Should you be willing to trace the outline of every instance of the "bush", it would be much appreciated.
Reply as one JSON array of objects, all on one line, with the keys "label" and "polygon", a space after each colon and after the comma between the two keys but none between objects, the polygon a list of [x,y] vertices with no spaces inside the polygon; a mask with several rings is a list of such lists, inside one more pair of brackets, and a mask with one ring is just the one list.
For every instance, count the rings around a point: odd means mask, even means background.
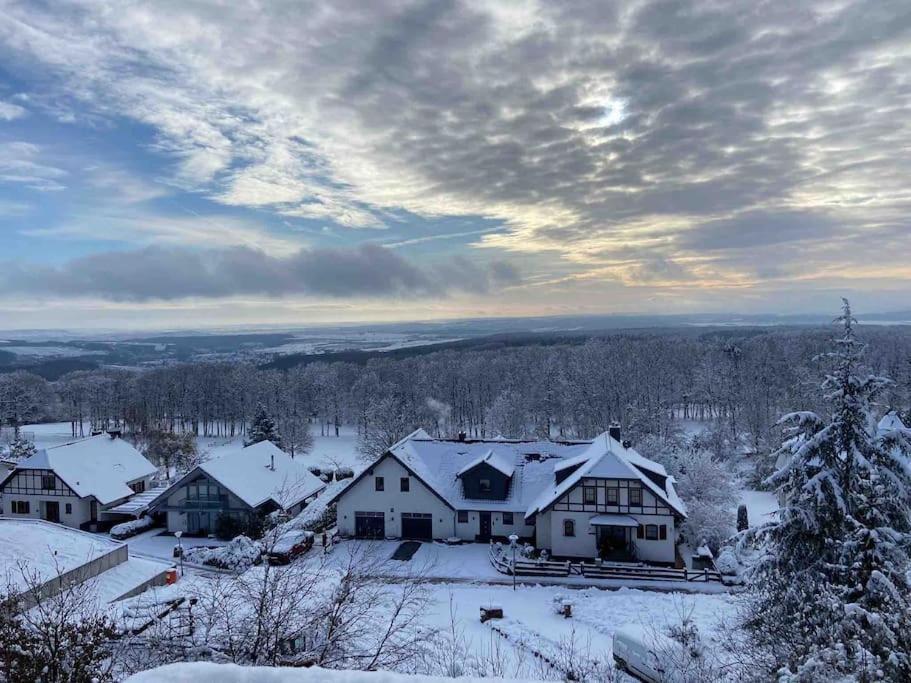
[{"label": "bush", "polygon": [[315,466],[312,466],[308,467],[309,472],[313,474],[314,476],[319,477],[322,473],[322,471],[320,467]]},{"label": "bush", "polygon": [[335,477],[336,481],[353,478],[354,474],[353,469],[346,467],[341,467],[335,470]]},{"label": "bush", "polygon": [[217,548],[209,548],[201,547],[186,549],[185,554],[185,560],[191,563],[202,564],[219,568],[236,570],[248,568],[256,562],[260,557],[262,550],[259,544],[245,536],[238,536],[225,546]]},{"label": "bush", "polygon": [[733,551],[729,548],[724,548],[715,561],[716,568],[721,574],[731,576],[738,574],[739,563]]},{"label": "bush", "polygon": [[215,532],[215,537],[221,540],[229,541],[240,535],[244,526],[243,522],[236,517],[225,513],[220,513],[216,519]]},{"label": "bush", "polygon": [[743,531],[749,528],[748,513],[745,503],[738,506],[737,515],[737,531]]}]

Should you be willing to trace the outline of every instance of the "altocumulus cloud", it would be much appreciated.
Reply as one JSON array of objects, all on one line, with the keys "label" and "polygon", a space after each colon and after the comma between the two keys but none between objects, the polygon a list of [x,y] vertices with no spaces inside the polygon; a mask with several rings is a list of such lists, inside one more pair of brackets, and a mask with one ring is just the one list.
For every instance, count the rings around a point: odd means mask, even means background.
[{"label": "altocumulus cloud", "polygon": [[367,243],[351,249],[302,249],[287,256],[272,256],[258,250],[246,247],[212,250],[195,250],[177,247],[152,246],[129,252],[112,252],[89,255],[55,267],[8,263],[0,267],[0,289],[8,293],[35,295],[95,297],[115,301],[172,300],[197,297],[219,298],[243,295],[345,297],[383,298],[438,297],[454,292],[485,293],[493,288],[517,283],[520,275],[510,263],[495,261],[481,265],[459,256],[447,262],[419,267],[391,250]]}]

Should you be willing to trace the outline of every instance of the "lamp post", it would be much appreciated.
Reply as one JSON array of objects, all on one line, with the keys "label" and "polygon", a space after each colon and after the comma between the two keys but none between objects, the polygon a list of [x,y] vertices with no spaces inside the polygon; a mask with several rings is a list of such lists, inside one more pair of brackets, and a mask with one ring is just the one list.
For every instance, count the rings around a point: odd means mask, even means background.
[{"label": "lamp post", "polygon": [[184,575],[184,561],[182,545],[181,540],[183,533],[182,531],[176,531],[175,536],[178,542],[180,565],[180,573],[181,579]]},{"label": "lamp post", "polygon": [[512,551],[512,564],[513,586],[513,590],[516,591],[516,552],[517,542],[519,537],[515,534],[511,534],[508,538]]}]

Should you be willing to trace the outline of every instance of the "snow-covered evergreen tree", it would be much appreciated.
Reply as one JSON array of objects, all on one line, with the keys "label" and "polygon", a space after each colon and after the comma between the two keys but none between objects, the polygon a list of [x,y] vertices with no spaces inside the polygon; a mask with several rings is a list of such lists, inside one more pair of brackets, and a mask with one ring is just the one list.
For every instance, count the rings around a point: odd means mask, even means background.
[{"label": "snow-covered evergreen tree", "polygon": [[35,454],[38,451],[32,442],[24,438],[20,435],[9,445],[9,455],[10,459],[19,462]]},{"label": "snow-covered evergreen tree", "polygon": [[769,480],[785,502],[777,520],[758,531],[763,554],[751,572],[752,598],[746,624],[758,647],[771,654],[780,680],[911,680],[911,588],[908,577],[911,530],[911,472],[907,460],[911,449],[911,431],[901,428],[879,431],[874,416],[876,397],[890,381],[882,377],[861,375],[864,345],[857,339],[849,303],[845,299],[842,314],[835,320],[843,329],[834,351],[824,355],[834,367],[821,386],[830,412],[826,417],[809,411],[787,414],[781,421],[789,435],[782,448],[782,465]]},{"label": "snow-covered evergreen tree", "polygon": [[282,449],[282,440],[277,427],[274,421],[267,412],[264,406],[261,404],[256,408],[250,428],[247,435],[246,445],[249,446],[264,441],[270,441],[275,445]]}]

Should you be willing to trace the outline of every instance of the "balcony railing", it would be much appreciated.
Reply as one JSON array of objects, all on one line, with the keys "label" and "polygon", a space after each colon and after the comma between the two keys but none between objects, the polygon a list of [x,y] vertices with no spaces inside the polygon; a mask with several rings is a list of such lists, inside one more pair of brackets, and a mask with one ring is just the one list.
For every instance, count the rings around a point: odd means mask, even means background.
[{"label": "balcony railing", "polygon": [[183,505],[184,508],[193,509],[216,509],[226,507],[228,503],[227,496],[200,496],[192,498],[186,498]]}]

